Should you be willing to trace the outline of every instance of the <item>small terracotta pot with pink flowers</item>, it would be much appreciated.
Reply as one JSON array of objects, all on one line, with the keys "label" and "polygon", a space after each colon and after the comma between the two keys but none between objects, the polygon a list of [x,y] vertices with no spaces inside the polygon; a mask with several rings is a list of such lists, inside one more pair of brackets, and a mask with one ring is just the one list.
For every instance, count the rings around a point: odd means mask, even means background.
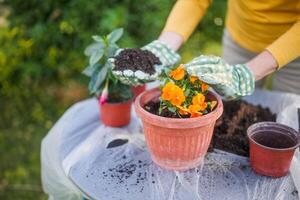
[{"label": "small terracotta pot with pink flowers", "polygon": [[180,66],[175,69],[162,75],[162,78],[164,83],[160,89],[156,88],[145,92],[138,96],[135,102],[135,109],[143,124],[143,128],[147,144],[152,158],[155,163],[163,168],[175,170],[185,170],[196,167],[201,164],[209,146],[212,136],[216,120],[221,116],[223,109],[221,98],[213,92],[208,91],[208,86],[196,77],[189,76],[182,66]]}]

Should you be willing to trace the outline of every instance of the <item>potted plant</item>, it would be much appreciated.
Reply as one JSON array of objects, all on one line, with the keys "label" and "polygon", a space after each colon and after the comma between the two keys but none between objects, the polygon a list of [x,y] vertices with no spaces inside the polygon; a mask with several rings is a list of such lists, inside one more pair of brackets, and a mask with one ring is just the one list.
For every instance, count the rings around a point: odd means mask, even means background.
[{"label": "potted plant", "polygon": [[127,125],[130,121],[131,109],[131,105],[133,94],[130,86],[122,83],[113,75],[112,71],[112,67],[108,59],[114,56],[119,48],[116,43],[121,37],[123,33],[123,29],[116,29],[106,36],[100,36],[96,35],[92,37],[94,42],[85,49],[85,55],[89,57],[89,66],[82,72],[91,78],[88,86],[90,94],[94,94],[98,98],[100,109],[100,117],[103,123],[108,126],[116,127],[123,126]]},{"label": "potted plant", "polygon": [[168,169],[181,170],[186,170],[198,166],[202,161],[207,151],[212,137],[214,126],[216,121],[221,115],[223,111],[223,106],[220,97],[212,92],[208,91],[208,86],[197,78],[189,75],[181,65],[175,69],[169,72],[164,73],[161,77],[162,81],[162,86],[145,92],[136,98],[135,107],[137,114],[141,119],[143,124],[143,128],[147,144],[154,162],[160,166]]}]

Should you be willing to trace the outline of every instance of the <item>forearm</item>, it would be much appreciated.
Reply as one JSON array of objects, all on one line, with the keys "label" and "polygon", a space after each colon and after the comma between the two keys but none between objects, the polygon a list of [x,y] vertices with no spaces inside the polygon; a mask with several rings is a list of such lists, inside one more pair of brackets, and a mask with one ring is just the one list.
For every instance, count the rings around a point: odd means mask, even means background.
[{"label": "forearm", "polygon": [[183,37],[179,34],[174,32],[163,32],[160,36],[158,40],[161,41],[161,42],[166,44],[171,48],[176,51],[180,48],[184,41]]},{"label": "forearm", "polygon": [[248,62],[246,64],[254,76],[255,78],[255,80],[259,80],[273,72],[277,69],[278,65],[275,58],[273,56],[269,51],[266,50],[261,53]]}]

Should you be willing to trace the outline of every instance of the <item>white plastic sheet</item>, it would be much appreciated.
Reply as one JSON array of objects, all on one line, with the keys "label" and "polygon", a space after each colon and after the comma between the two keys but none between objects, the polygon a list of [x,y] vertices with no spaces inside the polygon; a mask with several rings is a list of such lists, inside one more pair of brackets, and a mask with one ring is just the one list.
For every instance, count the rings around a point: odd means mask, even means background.
[{"label": "white plastic sheet", "polygon": [[[300,155],[298,150],[293,160],[291,168],[291,176],[275,179],[256,175],[250,168],[247,158],[242,157],[220,151],[209,153],[205,160],[205,165],[185,172],[176,172],[164,170],[153,164],[146,147],[140,123],[133,111],[131,124],[124,128],[112,128],[103,126],[99,120],[99,114],[96,99],[91,99],[78,103],[69,109],[43,140],[41,153],[42,161],[42,178],[44,190],[53,199],[80,199],[82,194],[91,199],[107,200],[116,199],[165,199],[172,200],[182,199],[186,200],[219,199],[298,199],[298,193],[295,186],[300,190]],[[278,116],[277,121],[288,125],[298,130],[298,119],[297,108],[300,108],[300,97],[296,95],[261,91],[256,91],[254,95],[250,96],[246,100],[251,103],[269,107]],[[126,144],[116,147],[107,149],[108,144],[117,139],[128,140]]]}]

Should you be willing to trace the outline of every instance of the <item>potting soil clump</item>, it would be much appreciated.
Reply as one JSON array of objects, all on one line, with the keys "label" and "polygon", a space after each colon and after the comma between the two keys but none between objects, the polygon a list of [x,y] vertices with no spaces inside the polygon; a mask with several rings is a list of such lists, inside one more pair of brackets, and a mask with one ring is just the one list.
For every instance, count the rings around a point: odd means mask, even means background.
[{"label": "potting soil clump", "polygon": [[249,147],[247,135],[247,128],[251,125],[257,122],[266,121],[276,121],[276,114],[273,114],[268,108],[264,108],[260,106],[255,106],[244,101],[236,101],[224,102],[224,111],[222,116],[217,120],[210,148],[211,151],[214,148],[222,150],[236,154],[244,156],[249,156]]},{"label": "potting soil clump", "polygon": [[154,65],[158,65],[161,64],[159,58],[154,55],[154,54],[147,50],[144,50],[136,48],[134,49],[126,49],[120,52],[115,58],[115,70],[121,71],[128,70],[137,71],[139,70],[149,74],[154,74],[155,70]]}]

